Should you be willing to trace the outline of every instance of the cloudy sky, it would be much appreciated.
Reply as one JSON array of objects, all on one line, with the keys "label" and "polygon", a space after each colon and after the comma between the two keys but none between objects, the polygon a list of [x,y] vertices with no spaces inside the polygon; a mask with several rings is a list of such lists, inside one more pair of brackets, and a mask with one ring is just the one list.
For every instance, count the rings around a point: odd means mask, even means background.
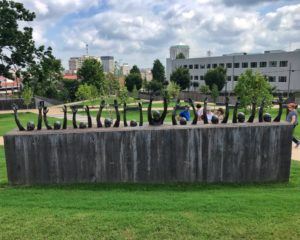
[{"label": "cloudy sky", "polygon": [[53,47],[55,55],[62,60],[66,68],[69,57],[85,55],[85,45],[89,44],[89,53],[96,56],[111,55],[123,63],[136,64],[141,67],[151,67],[154,59],[159,58],[165,65],[165,60],[169,55],[169,46],[177,44],[188,44],[190,48],[190,57],[196,57],[205,56],[209,49],[213,56],[235,52],[261,52],[274,49],[293,50],[300,47],[300,0],[188,0],[61,0],[19,0],[29,9],[36,12],[37,17],[34,22],[29,24],[34,28],[34,38],[37,44],[42,44]]}]

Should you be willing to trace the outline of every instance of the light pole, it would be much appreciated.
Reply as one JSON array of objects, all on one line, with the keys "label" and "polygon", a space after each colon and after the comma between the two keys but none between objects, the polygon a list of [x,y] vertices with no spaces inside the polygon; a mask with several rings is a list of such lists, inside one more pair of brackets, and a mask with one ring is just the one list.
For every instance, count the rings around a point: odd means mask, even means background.
[{"label": "light pole", "polygon": [[291,76],[291,72],[293,72],[295,71],[291,69],[291,62],[289,65],[289,69],[288,72],[289,70],[288,81],[288,87],[287,94],[287,98],[289,98],[290,94],[290,84]]}]

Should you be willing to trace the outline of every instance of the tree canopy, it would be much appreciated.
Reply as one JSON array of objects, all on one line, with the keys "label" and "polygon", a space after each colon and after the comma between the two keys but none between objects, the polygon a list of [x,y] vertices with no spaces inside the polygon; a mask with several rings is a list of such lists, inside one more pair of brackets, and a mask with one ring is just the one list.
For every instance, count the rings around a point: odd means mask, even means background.
[{"label": "tree canopy", "polygon": [[159,82],[164,83],[165,79],[165,69],[161,62],[157,59],[156,59],[153,64],[153,67],[151,71],[153,76],[153,81],[155,81]]},{"label": "tree canopy", "polygon": [[241,106],[246,107],[250,105],[254,98],[257,102],[259,105],[264,97],[266,101],[266,106],[271,106],[273,97],[272,92],[272,87],[270,84],[263,75],[257,72],[255,73],[250,69],[249,69],[239,76],[237,84],[235,86],[234,91],[237,96],[240,97],[241,105]]},{"label": "tree canopy", "polygon": [[101,63],[97,60],[93,58],[88,58],[84,60],[84,61],[81,68],[79,69],[77,74],[79,78],[83,84],[87,84],[91,86],[93,86],[98,89],[99,94],[103,95],[108,92],[108,88],[107,83],[105,80],[105,77]]},{"label": "tree canopy", "polygon": [[222,67],[217,67],[217,68],[209,70],[204,76],[205,83],[209,86],[209,87],[211,91],[214,83],[218,88],[218,89],[220,92],[223,88],[226,82],[226,69],[225,69]]},{"label": "tree canopy", "polygon": [[181,67],[179,67],[171,74],[170,79],[173,82],[180,86],[180,89],[183,90],[189,87],[190,85],[190,77],[189,70],[185,68]]},{"label": "tree canopy", "polygon": [[183,53],[180,53],[176,55],[176,59],[185,59],[185,57]]},{"label": "tree canopy", "polygon": [[135,86],[137,90],[140,90],[142,86],[142,79],[140,74],[136,73],[130,73],[127,77],[126,75],[125,81],[125,85],[128,91],[130,92],[134,91],[133,90]]},{"label": "tree canopy", "polygon": [[25,22],[29,22],[33,21],[35,17],[35,13],[29,11],[25,9],[22,3],[12,1],[2,0],[0,2],[0,61],[0,74],[5,76],[10,77],[10,70],[13,69],[17,71],[20,69],[25,68],[28,64],[33,62],[35,57],[36,50],[34,42],[32,38],[32,33],[33,29],[26,24],[23,28],[18,25],[19,21]]},{"label": "tree canopy", "polygon": [[138,65],[133,65],[133,66],[130,71],[130,74],[139,74],[140,75],[141,74],[140,69],[136,66]]}]

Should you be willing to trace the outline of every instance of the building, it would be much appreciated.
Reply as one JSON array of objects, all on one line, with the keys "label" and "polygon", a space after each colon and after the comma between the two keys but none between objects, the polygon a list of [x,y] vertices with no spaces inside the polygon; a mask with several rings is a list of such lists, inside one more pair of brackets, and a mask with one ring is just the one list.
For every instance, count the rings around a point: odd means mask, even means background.
[{"label": "building", "polygon": [[152,73],[151,68],[142,68],[144,69],[140,69],[141,74],[142,78],[142,79],[146,79],[146,81],[150,81],[154,78],[153,77]]},{"label": "building", "polygon": [[14,80],[7,78],[3,76],[0,76],[0,94],[3,93],[9,93],[18,92],[22,84],[21,79],[17,78]]},{"label": "building", "polygon": [[100,58],[98,57],[86,55],[84,55],[80,57],[71,57],[69,60],[69,69],[70,73],[74,74],[77,73],[78,69],[80,69],[81,68],[84,61],[84,60],[89,59],[95,59],[100,62],[101,62]]},{"label": "building", "polygon": [[112,56],[101,56],[101,60],[104,72],[107,73],[114,73],[115,67],[114,57]]},{"label": "building", "polygon": [[121,72],[123,76],[127,76],[130,72],[130,68],[128,63],[124,63],[121,67]]},{"label": "building", "polygon": [[280,50],[266,51],[264,53],[252,54],[243,53],[227,54],[222,56],[182,59],[172,59],[172,57],[167,59],[166,68],[166,77],[169,82],[170,78],[170,74],[177,68],[180,67],[189,68],[192,85],[195,81],[200,86],[205,84],[204,77],[205,73],[210,69],[216,68],[217,66],[221,66],[227,69],[227,81],[225,86],[222,91],[225,92],[232,92],[238,79],[238,77],[248,69],[259,72],[265,76],[271,84],[273,86],[275,86],[278,92],[286,93],[293,92],[300,92],[300,49],[288,52]]},{"label": "building", "polygon": [[182,53],[185,57],[187,60],[189,57],[189,46],[185,45],[174,45],[176,46],[171,46],[170,49],[170,58],[173,59],[171,60],[176,59],[176,58],[178,54]]}]

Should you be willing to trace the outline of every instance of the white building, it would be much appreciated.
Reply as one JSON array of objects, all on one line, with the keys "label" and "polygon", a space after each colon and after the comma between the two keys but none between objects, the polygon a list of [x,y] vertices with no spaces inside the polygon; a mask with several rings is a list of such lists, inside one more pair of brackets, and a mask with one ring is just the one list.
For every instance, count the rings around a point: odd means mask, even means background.
[{"label": "white building", "polygon": [[121,72],[123,76],[127,76],[130,72],[130,67],[128,63],[123,63],[123,65],[121,67]]},{"label": "white building", "polygon": [[200,86],[205,84],[204,77],[205,73],[210,69],[220,66],[227,68],[227,83],[222,91],[232,92],[239,77],[246,69],[252,69],[253,71],[257,71],[264,75],[273,86],[275,86],[278,92],[300,92],[300,49],[293,51],[287,52],[279,50],[271,51],[265,51],[264,53],[252,54],[243,53],[229,54],[221,56],[183,59],[172,59],[172,57],[167,59],[166,68],[166,77],[169,82],[170,78],[170,75],[176,68],[181,67],[188,68],[190,73],[192,85],[196,81]]},{"label": "white building", "polygon": [[114,57],[112,56],[101,56],[101,58],[103,69],[105,73],[114,73],[115,67]]},{"label": "white building", "polygon": [[173,59],[177,59],[175,58],[179,55],[178,54],[182,53],[185,57],[186,59],[189,58],[189,46],[185,45],[174,45],[176,46],[171,46],[170,49],[170,58]]},{"label": "white building", "polygon": [[152,73],[151,68],[144,68],[140,69],[141,74],[142,78],[142,79],[146,79],[146,81],[150,81],[154,78],[153,77]]},{"label": "white building", "polygon": [[100,58],[99,57],[84,55],[80,57],[71,57],[69,60],[69,71],[74,74],[75,73],[77,73],[78,69],[80,69],[81,68],[84,61],[84,60],[89,59],[95,59],[100,62],[101,62]]}]

